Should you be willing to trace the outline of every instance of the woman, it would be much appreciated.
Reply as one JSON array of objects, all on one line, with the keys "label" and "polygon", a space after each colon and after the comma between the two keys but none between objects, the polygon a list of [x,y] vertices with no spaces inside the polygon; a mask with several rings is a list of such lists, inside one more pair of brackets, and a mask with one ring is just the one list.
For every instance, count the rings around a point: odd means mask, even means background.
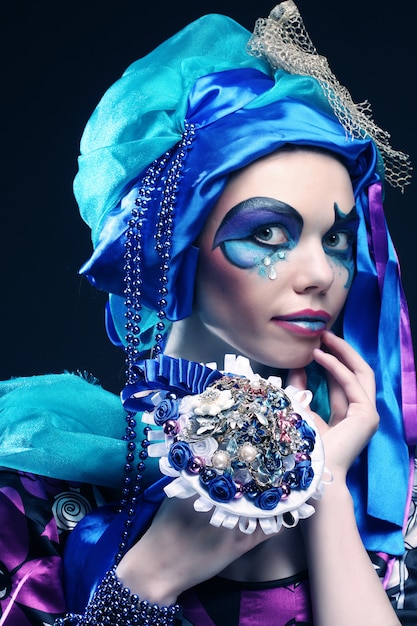
[{"label": "woman", "polygon": [[[95,252],[82,271],[99,288],[109,292],[108,331],[114,341],[126,345],[127,383],[121,395],[126,412],[126,473],[121,506],[99,509],[79,523],[68,545],[66,560],[67,601],[70,611],[66,623],[172,623],[178,616],[177,600],[182,604],[184,624],[281,623],[350,624],[399,623],[366,551],[370,551],[382,578],[389,575],[393,558],[404,554],[403,519],[409,503],[408,480],[415,434],[412,397],[401,397],[400,380],[415,391],[405,310],[394,253],[382,218],[381,189],[384,156],[387,179],[402,186],[409,180],[407,157],[390,149],[386,137],[335,80],[324,59],[315,55],[292,1],[283,3],[259,26],[246,54],[248,32],[223,16],[205,16],[128,69],[99,105],[85,131],[75,189],[82,214],[92,229]],[[137,412],[152,412],[150,389],[182,397],[202,394],[221,376],[223,356],[230,351],[243,354],[262,377],[281,372],[287,386],[312,389],[316,429],[322,433],[326,466],[332,478],[312,516],[292,528],[266,534],[260,524],[251,533],[208,525],[207,514],[194,512],[192,501],[164,498],[172,480],[148,465],[149,433],[140,447]],[[130,607],[130,592],[122,590],[116,576],[140,598],[169,608]],[[92,465],[112,474],[105,459],[92,459]],[[401,347],[391,329],[394,315],[401,332]],[[198,363],[217,360],[219,371]],[[385,501],[381,500],[381,486],[391,485]],[[301,468],[309,467],[305,450]],[[116,424],[106,425],[112,438]],[[96,436],[102,427],[98,424],[91,429]]]},{"label": "woman", "polygon": [[[315,56],[293,3],[283,2],[266,21],[260,21],[249,48],[256,57],[245,54],[247,34],[238,25],[220,16],[203,17],[134,65],[104,97],[85,132],[75,188],[84,217],[92,228],[95,253],[82,270],[94,284],[110,293],[108,324],[111,337],[127,344],[128,381],[122,396],[128,417],[127,440],[136,437],[134,411],[150,410],[148,389],[179,393],[179,375],[161,376],[165,366],[175,372],[180,359],[221,364],[227,352],[243,353],[261,375],[289,369],[287,383],[313,388],[318,415],[329,419],[320,397],[326,393],[323,369],[328,373],[332,427],[322,424],[326,463],[333,477],[312,519],[270,538],[258,527],[248,539],[235,530],[207,528],[188,502],[164,501],[154,517],[168,479],[128,504],[130,476],[126,485],[127,521],[122,513],[104,533],[108,512],[88,518],[86,535],[73,534],[67,564],[69,605],[80,613],[91,598],[83,623],[99,623],[103,612],[116,622],[111,599],[117,576],[133,591],[153,603],[168,605],[181,601],[185,619],[197,624],[276,623],[314,619],[316,623],[398,623],[365,551],[400,555],[403,550],[401,511],[407,507],[408,450],[404,440],[401,414],[391,380],[382,382],[384,353],[402,357],[383,330],[392,311],[387,285],[397,282],[390,242],[377,239],[375,228],[381,208],[381,160],[369,133],[384,154],[387,176],[402,184],[408,179],[406,156],[395,156],[383,135],[336,81],[323,58]],[[392,482],[402,506],[382,507],[373,476]],[[283,580],[298,591],[300,605],[284,611]],[[247,615],[246,595],[261,587],[261,608]],[[73,554],[84,553],[83,568],[86,589],[79,581]],[[367,360],[377,377],[378,410],[383,424],[378,433],[373,374]],[[339,328],[342,311],[345,342],[325,329]],[[115,557],[104,546],[114,545],[121,531],[123,537]],[[110,110],[118,112],[120,123],[106,124]],[[160,364],[140,360],[149,348]],[[155,608],[154,620],[174,619]],[[127,465],[130,471],[136,461],[132,446]],[[305,573],[308,567],[311,587],[311,610]],[[346,487],[347,470],[356,519]],[[370,247],[377,258],[378,272],[372,266]],[[107,568],[109,576],[92,597]],[[358,325],[358,308],[367,310]],[[191,384],[181,394],[197,393]],[[275,602],[275,609],[268,615],[268,602]],[[145,441],[139,460],[147,456]],[[152,497],[158,501],[148,513]]]}]

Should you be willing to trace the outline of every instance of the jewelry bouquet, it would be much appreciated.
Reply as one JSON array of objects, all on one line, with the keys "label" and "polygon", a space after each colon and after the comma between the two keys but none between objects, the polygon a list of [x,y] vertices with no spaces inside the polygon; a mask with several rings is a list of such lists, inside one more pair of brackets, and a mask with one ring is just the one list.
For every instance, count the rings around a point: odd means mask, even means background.
[{"label": "jewelry bouquet", "polygon": [[169,497],[185,498],[198,495],[193,507],[198,511],[214,510],[210,521],[212,525],[233,528],[237,525],[243,533],[253,533],[258,523],[266,534],[277,533],[282,526],[293,526],[302,518],[309,517],[315,510],[306,500],[320,496],[324,459],[322,442],[315,428],[313,418],[306,408],[311,400],[311,392],[290,387],[283,389],[281,379],[274,377],[264,379],[253,373],[247,358],[227,354],[224,373],[210,384],[200,393],[179,397],[171,391],[157,391],[151,398],[154,409],[143,414],[143,422],[161,427],[148,433],[150,443],[148,450],[149,456],[160,456],[160,472],[175,479],[164,489]]}]

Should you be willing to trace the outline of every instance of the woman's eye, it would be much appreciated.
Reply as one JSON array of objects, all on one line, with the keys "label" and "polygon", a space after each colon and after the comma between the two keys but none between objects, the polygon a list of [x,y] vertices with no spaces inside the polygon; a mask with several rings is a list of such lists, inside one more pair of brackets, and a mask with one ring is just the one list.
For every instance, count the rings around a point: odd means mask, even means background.
[{"label": "woman's eye", "polygon": [[265,244],[272,245],[276,245],[284,243],[288,241],[286,234],[283,228],[279,226],[262,226],[256,230],[253,234],[254,239],[259,242]]},{"label": "woman's eye", "polygon": [[324,238],[324,242],[325,246],[334,250],[344,251],[348,249],[351,245],[352,238],[350,233],[346,232],[334,232],[329,234]]}]

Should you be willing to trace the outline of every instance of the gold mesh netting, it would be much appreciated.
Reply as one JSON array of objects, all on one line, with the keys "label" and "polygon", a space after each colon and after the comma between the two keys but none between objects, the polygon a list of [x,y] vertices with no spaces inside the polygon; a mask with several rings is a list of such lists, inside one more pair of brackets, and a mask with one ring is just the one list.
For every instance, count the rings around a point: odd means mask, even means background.
[{"label": "gold mesh netting", "polygon": [[257,19],[253,35],[247,44],[249,53],[268,62],[273,70],[282,69],[292,74],[311,76],[319,82],[324,94],[338,119],[346,131],[348,136],[359,138],[372,137],[384,160],[386,180],[393,186],[401,188],[410,183],[412,168],[407,154],[393,149],[389,142],[390,134],[376,125],[372,118],[372,112],[369,102],[354,103],[348,90],[338,82],[330,68],[326,57],[318,54],[306,30],[298,9],[292,0],[285,0],[276,6],[271,12],[268,18]]}]

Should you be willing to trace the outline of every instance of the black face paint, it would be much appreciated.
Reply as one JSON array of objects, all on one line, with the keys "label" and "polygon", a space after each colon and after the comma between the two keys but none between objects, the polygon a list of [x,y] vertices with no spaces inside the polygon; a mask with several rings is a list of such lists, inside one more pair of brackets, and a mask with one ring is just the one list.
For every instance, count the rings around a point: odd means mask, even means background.
[{"label": "black face paint", "polygon": [[355,206],[347,215],[342,213],[336,203],[334,203],[335,222],[323,238],[323,247],[326,253],[338,263],[346,268],[349,276],[346,287],[350,286],[353,279],[355,269],[354,256],[354,248],[356,241],[359,217]]}]

